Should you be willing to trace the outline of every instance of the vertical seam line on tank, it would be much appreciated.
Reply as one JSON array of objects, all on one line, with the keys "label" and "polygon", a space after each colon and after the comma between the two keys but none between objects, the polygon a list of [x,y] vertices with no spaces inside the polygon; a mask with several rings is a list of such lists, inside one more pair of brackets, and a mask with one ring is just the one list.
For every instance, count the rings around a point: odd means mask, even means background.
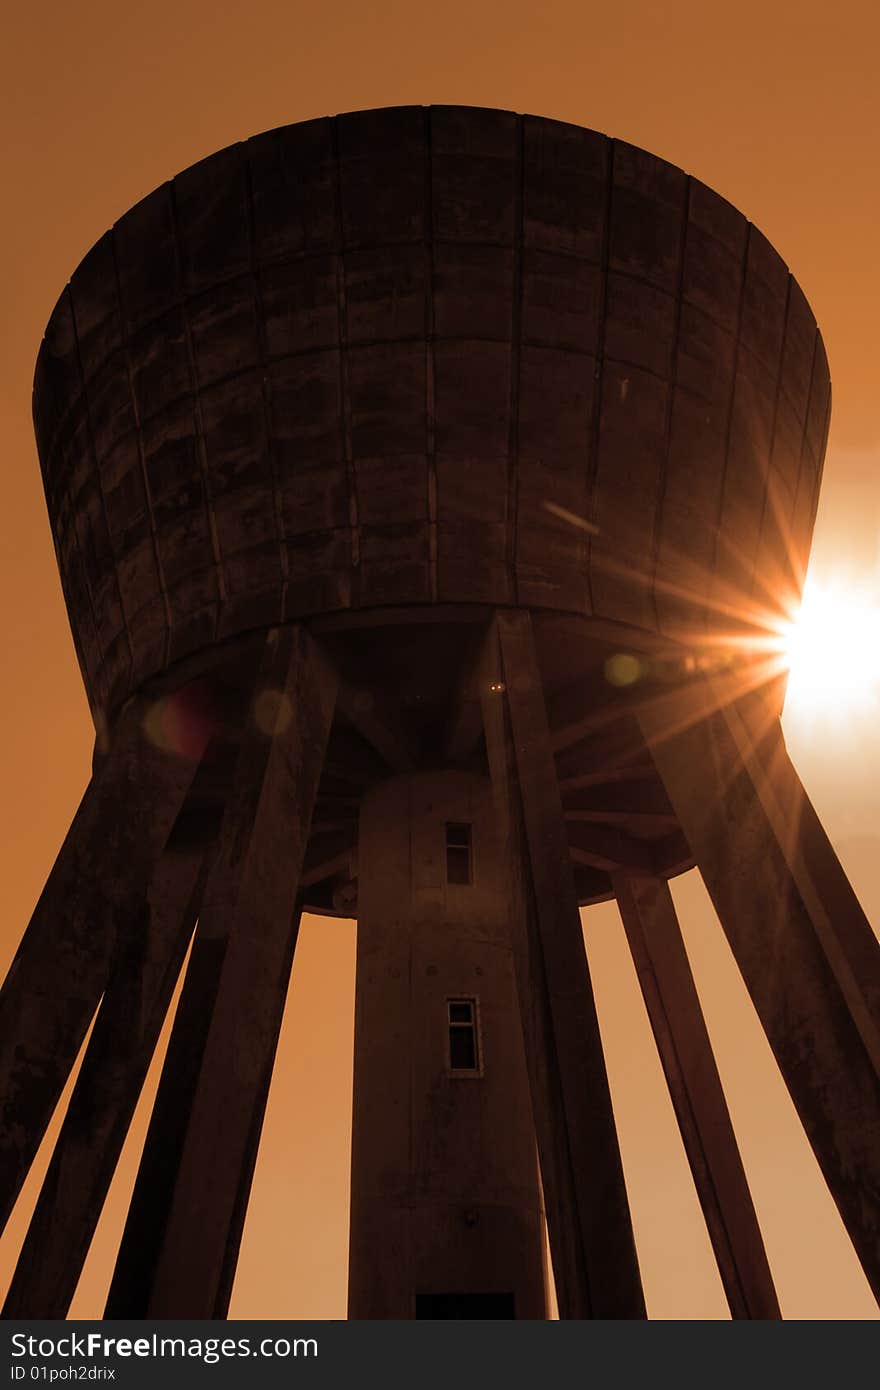
[{"label": "vertical seam line on tank", "polygon": [[716,515],[713,546],[709,601],[706,606],[706,622],[716,625],[715,606],[718,602],[717,589],[719,550],[725,498],[727,491],[727,479],[739,364],[740,346],[748,269],[748,262],[752,231],[752,224],[747,221],[742,261],[730,388],[727,405],[724,438],[724,456]]},{"label": "vertical seam line on tank", "polygon": [[597,499],[599,451],[600,443],[608,294],[615,155],[616,140],[606,137],[607,159],[604,213],[599,263],[600,276],[593,378],[594,396],[589,438],[589,450],[586,462],[587,480],[588,515],[585,519],[592,527],[585,532],[586,604],[588,614],[595,614],[592,554]]},{"label": "vertical seam line on tank", "polygon": [[[73,540],[73,548],[76,550],[83,580],[83,585],[87,601],[87,611],[84,615],[90,622],[94,638],[94,650],[99,653],[99,640],[92,596],[75,522],[73,503],[70,492],[65,485],[64,495],[68,502]],[[71,620],[71,633],[76,655],[81,669],[90,707],[94,714],[96,706],[103,710],[104,704],[98,702],[97,682],[101,668],[100,661],[93,675],[90,670],[80,638],[75,629],[75,624]],[[60,543],[54,533],[53,522],[53,539],[65,603],[69,616],[72,608],[69,597],[67,579],[61,561],[61,550]]]},{"label": "vertical seam line on tank", "polygon": [[525,119],[521,114],[516,119],[512,267],[512,285],[508,446],[508,470],[506,534],[507,562],[511,598],[515,604],[519,604],[518,566],[518,482],[519,460],[519,421],[521,350],[520,338],[522,318],[524,166]]},{"label": "vertical seam line on tank", "polygon": [[[99,659],[94,672],[89,674],[85,683],[91,699],[97,700],[97,688],[103,665],[93,596],[77,527],[73,496],[69,477],[63,482],[63,495],[68,502],[73,543],[79,559],[85,593],[88,601],[88,611],[94,635],[94,649]],[[61,558],[60,540],[56,538],[53,521],[52,530],[62,583],[62,590],[67,604],[67,594],[63,567],[60,562]],[[50,450],[50,456],[54,456],[59,446],[60,424],[55,430]],[[68,297],[72,319],[74,319],[72,297],[68,286],[65,291]],[[49,498],[47,465],[44,484],[48,504]],[[81,663],[85,671],[90,672],[83,651]],[[74,635],[74,644],[78,654],[80,650],[78,639]]]},{"label": "vertical seam line on tank", "polygon": [[672,440],[674,404],[677,378],[688,236],[693,181],[691,175],[686,175],[682,214],[682,228],[679,246],[679,259],[675,297],[673,330],[670,351],[664,426],[664,441],[663,462],[656,492],[651,542],[651,578],[650,599],[655,630],[661,632],[657,596],[657,573],[659,564],[663,511],[666,496],[670,449]]},{"label": "vertical seam line on tank", "polygon": [[251,284],[256,325],[256,334],[266,453],[271,479],[273,505],[279,553],[280,579],[280,598],[278,620],[283,623],[285,617],[289,572],[278,465],[273,442],[271,394],[267,368],[268,355],[261,283],[256,250],[256,233],[252,170],[248,145],[245,141],[242,146],[247,212],[247,231]]},{"label": "vertical seam line on tank", "polygon": [[[814,335],[813,354],[811,365],[810,382],[801,437],[801,445],[793,512],[796,519],[798,514],[798,504],[804,479],[807,436],[810,408],[814,384],[820,334],[816,324]],[[827,428],[829,423],[830,405],[830,391],[823,426],[822,454],[824,458],[824,446],[827,440]],[[810,534],[811,536],[818,504],[819,489],[817,485],[811,504],[811,515]],[[821,467],[822,459],[820,457],[817,466]],[[790,539],[794,544],[794,535]]]},{"label": "vertical seam line on tank", "polygon": [[359,501],[353,450],[350,371],[348,352],[347,306],[345,284],[345,238],[344,231],[339,124],[338,116],[331,119],[331,136],[333,156],[335,207],[338,235],[338,250],[336,264],[337,320],[339,363],[339,387],[342,418],[344,459],[348,481],[348,500],[352,577],[351,607],[359,607],[361,594],[360,563]]},{"label": "vertical seam line on tank", "polygon": [[[781,340],[775,386],[773,411],[760,520],[756,529],[757,539],[750,591],[750,599],[754,601],[758,582],[757,567],[760,562],[770,493],[772,485],[773,459],[774,455],[788,331],[793,277],[789,271],[786,284],[786,297]],[[808,389],[807,405],[809,401],[809,387]]]},{"label": "vertical seam line on tank", "polygon": [[163,666],[167,666],[171,640],[171,608],[160,553],[154,508],[148,479],[140,414],[134,386],[131,353],[132,330],[126,314],[123,298],[116,239],[116,227],[110,232],[110,242],[123,342],[123,348],[129,392],[135,425],[138,457],[144,491],[146,509],[149,520],[152,546],[165,616],[166,626]]},{"label": "vertical seam line on tank", "polygon": [[172,236],[179,287],[180,299],[191,389],[192,412],[196,433],[196,445],[214,561],[218,600],[214,628],[214,640],[218,636],[222,610],[226,602],[227,594],[211,484],[203,417],[188,310],[188,298],[184,281],[175,182],[171,181],[169,201],[172,221]]},{"label": "vertical seam line on tank", "polygon": [[429,597],[432,603],[437,601],[439,589],[438,572],[438,495],[435,410],[436,394],[436,371],[434,337],[435,327],[434,303],[433,190],[432,107],[426,107],[424,113],[425,180],[424,207],[425,337],[426,341],[425,374],[427,519]]},{"label": "vertical seam line on tank", "polygon": [[74,337],[81,397],[84,403],[89,446],[100,503],[113,565],[113,572],[121,614],[129,651],[129,679],[134,665],[134,650],[120,586],[116,552],[111,535],[105,495],[97,456],[90,403],[87,394],[81,353],[79,333],[72,294],[68,285],[68,294]]},{"label": "vertical seam line on tank", "polygon": [[[818,511],[821,481],[830,430],[832,402],[832,392],[830,374],[829,370],[828,395],[823,425],[822,438],[819,457],[817,461],[817,474],[816,485],[813,490],[810,515],[810,537],[812,541],[812,535]],[[816,350],[818,355],[818,342],[821,335],[817,326],[816,332],[817,336]]]}]

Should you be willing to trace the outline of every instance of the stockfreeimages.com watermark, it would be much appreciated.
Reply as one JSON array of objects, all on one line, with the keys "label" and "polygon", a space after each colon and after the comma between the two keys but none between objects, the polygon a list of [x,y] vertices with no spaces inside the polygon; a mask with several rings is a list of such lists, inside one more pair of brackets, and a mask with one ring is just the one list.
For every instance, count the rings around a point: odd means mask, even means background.
[{"label": "stockfreeimages.com watermark", "polygon": [[[254,1343],[250,1338],[166,1337],[155,1333],[141,1337],[111,1337],[102,1333],[68,1334],[55,1338],[16,1333],[11,1336],[11,1354],[14,1360],[10,1375],[13,1380],[44,1380],[48,1382],[75,1379],[115,1379],[115,1368],[85,1364],[100,1359],[121,1358],[198,1360],[210,1365],[227,1359],[244,1358],[318,1357],[318,1344],[316,1338],[264,1338]],[[60,1357],[70,1361],[69,1366],[50,1366],[36,1363]]]}]

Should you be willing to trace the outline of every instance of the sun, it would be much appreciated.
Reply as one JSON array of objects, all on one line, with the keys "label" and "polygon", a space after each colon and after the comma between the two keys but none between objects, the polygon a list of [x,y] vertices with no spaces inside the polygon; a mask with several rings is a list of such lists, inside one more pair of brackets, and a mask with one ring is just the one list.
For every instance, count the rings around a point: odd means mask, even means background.
[{"label": "sun", "polygon": [[799,614],[785,629],[782,642],[784,659],[789,669],[786,705],[786,712],[813,717],[821,716],[841,720],[877,706],[880,701],[880,593],[840,581],[819,582],[808,577]]}]

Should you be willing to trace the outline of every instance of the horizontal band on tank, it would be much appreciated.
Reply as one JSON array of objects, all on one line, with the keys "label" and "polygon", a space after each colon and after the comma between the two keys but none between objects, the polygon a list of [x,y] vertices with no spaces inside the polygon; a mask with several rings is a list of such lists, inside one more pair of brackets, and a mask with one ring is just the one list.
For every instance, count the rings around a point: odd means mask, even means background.
[{"label": "horizontal band on tank", "polygon": [[[187,389],[150,413],[141,414],[138,426],[132,425],[127,433],[112,439],[112,451],[137,438],[139,430],[161,420],[166,411],[193,403],[198,394]],[[333,345],[320,348],[266,356],[264,366],[281,366],[288,363],[307,365],[313,358],[339,353]],[[668,377],[637,360],[606,353],[602,361],[619,368],[634,370],[665,383]],[[579,358],[592,365],[597,361],[595,352],[573,348],[561,348],[536,340],[527,340],[526,345],[549,351],[558,351],[568,357]],[[505,340],[473,335],[466,338],[456,338],[433,334],[430,341],[464,345],[500,342]],[[72,433],[83,422],[76,419],[76,412],[83,409],[83,398],[77,398],[69,407],[68,414],[59,422],[57,438],[62,436],[66,426],[71,423]],[[711,395],[703,393],[691,385],[676,381],[676,389],[695,403],[713,404]],[[413,334],[410,338],[372,340],[358,343],[357,350],[377,348],[390,344],[424,343]],[[252,367],[244,371],[233,371],[210,381],[210,388],[221,388],[240,380],[252,371]],[[48,480],[54,489],[64,489],[68,481],[63,472],[54,471]],[[792,404],[783,386],[780,394]],[[69,462],[61,453],[61,463]]]}]

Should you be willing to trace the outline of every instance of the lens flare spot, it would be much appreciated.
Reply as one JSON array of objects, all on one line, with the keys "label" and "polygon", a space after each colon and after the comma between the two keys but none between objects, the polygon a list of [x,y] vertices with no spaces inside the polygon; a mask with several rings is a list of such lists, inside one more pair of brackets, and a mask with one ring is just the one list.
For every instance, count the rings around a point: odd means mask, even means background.
[{"label": "lens flare spot", "polygon": [[642,663],[638,657],[630,653],[620,652],[613,655],[606,660],[604,667],[605,677],[609,684],[618,687],[626,687],[634,684],[641,678],[643,671]]},{"label": "lens flare spot", "polygon": [[258,729],[268,737],[274,737],[285,731],[291,722],[293,711],[290,700],[284,692],[273,688],[266,688],[259,693],[254,701],[253,712],[254,721]]},{"label": "lens flare spot", "polygon": [[145,715],[144,728],[146,735],[156,747],[193,761],[201,758],[212,735],[218,727],[218,718],[210,688],[205,682],[194,681],[169,694],[154,701]]}]

